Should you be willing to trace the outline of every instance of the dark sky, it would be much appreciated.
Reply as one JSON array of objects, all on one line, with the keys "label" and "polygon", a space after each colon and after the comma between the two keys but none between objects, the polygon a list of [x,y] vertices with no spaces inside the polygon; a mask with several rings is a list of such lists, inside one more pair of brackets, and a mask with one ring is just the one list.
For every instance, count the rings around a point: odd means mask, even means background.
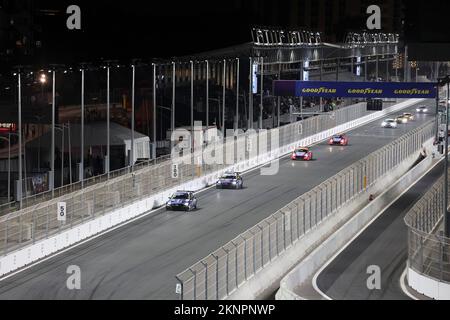
[{"label": "dark sky", "polygon": [[[60,12],[54,16],[37,14],[35,22],[43,28],[39,37],[43,42],[43,51],[36,62],[40,64],[91,61],[103,58],[128,60],[134,57],[141,58],[181,56],[234,45],[251,41],[250,29],[252,25],[278,25],[285,28],[286,17],[292,14],[291,0],[135,0],[20,0],[33,2],[37,9],[52,9]],[[431,40],[442,42],[450,42],[450,34],[447,27],[450,1],[444,0],[413,1],[409,0],[395,0],[397,4],[404,3],[407,15],[406,27],[409,31],[409,39],[413,42]],[[82,23],[82,31],[69,31],[66,27],[66,7],[74,3],[81,7]],[[273,10],[276,14],[275,22]]]},{"label": "dark sky", "polygon": [[[234,5],[234,0],[225,1],[206,1],[202,0],[188,1],[173,0],[155,1],[130,0],[121,2],[97,0],[85,1],[43,1],[37,2],[41,8],[50,9],[58,9],[62,14],[55,16],[45,16],[38,19],[43,27],[42,37],[46,51],[44,55],[47,60],[57,61],[66,59],[59,55],[63,51],[69,51],[73,59],[77,61],[94,57],[123,58],[128,58],[133,55],[137,57],[169,57],[175,55],[179,56],[251,41],[250,26],[255,20],[247,10],[240,10],[238,5]],[[67,31],[65,8],[70,4],[77,4],[81,7],[82,15],[82,31]]]}]

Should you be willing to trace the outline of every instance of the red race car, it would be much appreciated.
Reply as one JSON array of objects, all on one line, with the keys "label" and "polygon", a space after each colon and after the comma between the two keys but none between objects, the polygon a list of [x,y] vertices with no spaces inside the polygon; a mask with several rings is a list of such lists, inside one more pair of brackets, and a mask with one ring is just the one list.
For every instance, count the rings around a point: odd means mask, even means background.
[{"label": "red race car", "polygon": [[348,137],[344,134],[338,134],[331,137],[328,142],[329,145],[336,145],[347,146],[349,141]]},{"label": "red race car", "polygon": [[303,147],[295,149],[291,156],[291,159],[294,160],[301,160],[308,161],[312,160],[313,156],[312,152],[306,147]]}]

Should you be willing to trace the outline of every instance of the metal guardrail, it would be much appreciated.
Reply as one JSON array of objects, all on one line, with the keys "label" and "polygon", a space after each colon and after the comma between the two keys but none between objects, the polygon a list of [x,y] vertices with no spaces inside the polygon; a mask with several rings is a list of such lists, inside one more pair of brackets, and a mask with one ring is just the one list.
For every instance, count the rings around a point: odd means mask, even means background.
[{"label": "metal guardrail", "polygon": [[438,281],[450,283],[450,239],[445,237],[439,233],[439,227],[442,221],[444,212],[444,176],[442,176],[425,194],[413,207],[408,213],[405,218],[405,222],[408,227],[408,257],[409,267],[421,274],[429,277]]},{"label": "metal guardrail", "polygon": [[[137,201],[176,187],[193,179],[206,176],[229,167],[229,164],[196,165],[180,163],[178,168],[180,177],[174,179],[171,174],[172,162],[167,159],[150,166],[142,165],[142,168],[131,173],[123,175],[113,179],[95,184],[48,201],[27,207],[0,217],[0,253],[6,254],[12,251],[59,233],[80,224]],[[367,115],[366,105],[362,103],[344,108],[329,114],[310,118],[279,128],[279,146],[288,145],[305,138]],[[57,220],[57,201],[66,202],[67,217],[65,224]],[[246,145],[248,134],[227,140],[222,146],[226,148],[228,144]],[[255,155],[254,151],[250,152],[246,149],[245,154],[246,160]],[[270,140],[268,142],[267,151],[271,150]],[[239,156],[235,154],[233,159],[237,162]]]},{"label": "metal guardrail", "polygon": [[415,129],[343,170],[306,193],[302,195],[255,226],[251,228],[206,257],[176,276],[180,291],[180,299],[187,300],[224,299],[298,241],[320,223],[335,213],[343,206],[381,179],[405,159],[422,149],[424,143],[435,135],[434,121],[430,121],[420,127]]}]

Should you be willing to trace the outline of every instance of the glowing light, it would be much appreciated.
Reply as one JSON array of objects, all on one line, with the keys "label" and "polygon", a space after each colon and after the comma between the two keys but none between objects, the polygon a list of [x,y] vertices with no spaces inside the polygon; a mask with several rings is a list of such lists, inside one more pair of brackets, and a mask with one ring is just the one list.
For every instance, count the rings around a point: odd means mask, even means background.
[{"label": "glowing light", "polygon": [[39,79],[39,80],[41,84],[45,84],[47,82],[47,78],[45,74],[41,74],[40,78]]}]

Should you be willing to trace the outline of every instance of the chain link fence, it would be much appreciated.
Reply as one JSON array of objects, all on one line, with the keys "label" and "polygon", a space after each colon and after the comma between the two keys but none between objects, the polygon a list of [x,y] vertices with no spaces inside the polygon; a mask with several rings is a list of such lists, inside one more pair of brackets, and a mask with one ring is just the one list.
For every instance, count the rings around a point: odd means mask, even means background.
[{"label": "chain link fence", "polygon": [[287,205],[192,266],[176,276],[180,298],[186,300],[224,299],[259,271],[265,267],[323,221],[335,213],[343,206],[365,191],[403,162],[408,157],[413,155],[423,148],[423,144],[434,136],[435,131],[434,122],[430,121],[395,140],[391,143],[376,151],[333,176]]},{"label": "chain link fence", "polygon": [[408,213],[405,218],[405,222],[408,227],[408,257],[409,267],[421,274],[439,281],[450,283],[450,240],[442,235],[439,230],[444,214],[444,176],[442,176],[413,207]]}]

